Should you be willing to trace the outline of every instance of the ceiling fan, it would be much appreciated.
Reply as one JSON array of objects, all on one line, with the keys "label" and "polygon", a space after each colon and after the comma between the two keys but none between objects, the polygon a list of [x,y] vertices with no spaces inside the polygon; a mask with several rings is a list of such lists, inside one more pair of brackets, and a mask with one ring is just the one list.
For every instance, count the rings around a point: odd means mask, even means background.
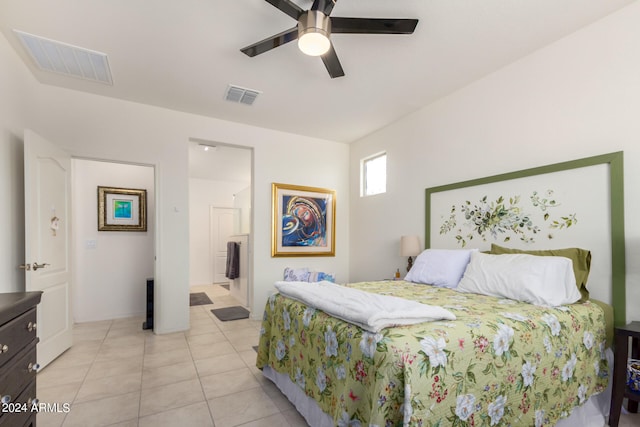
[{"label": "ceiling fan", "polygon": [[337,0],[314,0],[313,4],[309,10],[304,10],[290,0],[265,0],[269,3],[299,22],[296,26],[266,39],[245,47],[240,50],[251,57],[261,54],[298,38],[298,45],[301,50],[308,55],[321,57],[326,68],[332,78],[344,76],[344,72],[330,39],[331,33],[368,34],[412,34],[418,22],[418,19],[347,18],[330,16]]}]

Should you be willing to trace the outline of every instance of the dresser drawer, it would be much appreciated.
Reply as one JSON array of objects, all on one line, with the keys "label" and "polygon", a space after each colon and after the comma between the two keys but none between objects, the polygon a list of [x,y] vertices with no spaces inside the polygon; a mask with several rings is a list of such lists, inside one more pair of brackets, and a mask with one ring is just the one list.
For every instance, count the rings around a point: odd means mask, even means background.
[{"label": "dresser drawer", "polygon": [[10,396],[10,402],[15,402],[18,397],[23,391],[27,384],[35,380],[37,371],[33,368],[36,363],[36,346],[37,340],[34,339],[30,345],[21,351],[7,364],[0,368],[0,397]]},{"label": "dresser drawer", "polygon": [[[0,426],[5,427],[24,426],[28,424],[32,424],[35,425],[35,417],[37,413],[36,411],[32,411],[33,407],[32,406],[36,393],[36,381],[34,380],[27,386],[17,398],[13,401],[14,405],[9,405],[5,407],[5,410],[9,412],[0,413]],[[33,423],[28,423],[29,419],[33,417]]]},{"label": "dresser drawer", "polygon": [[36,337],[36,309],[33,308],[28,311],[0,327],[0,367],[8,361],[20,350],[24,347]]}]

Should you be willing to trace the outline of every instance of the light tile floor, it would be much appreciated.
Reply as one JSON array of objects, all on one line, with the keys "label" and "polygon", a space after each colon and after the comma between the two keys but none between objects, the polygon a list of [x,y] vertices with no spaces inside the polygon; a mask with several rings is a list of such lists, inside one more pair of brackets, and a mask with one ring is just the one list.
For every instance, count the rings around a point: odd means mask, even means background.
[{"label": "light tile floor", "polygon": [[238,426],[256,427],[287,426],[307,426],[305,421],[273,384],[266,380],[255,366],[256,353],[252,347],[257,345],[260,323],[249,319],[221,322],[211,313],[210,309],[238,305],[225,288],[217,285],[190,288],[192,292],[206,292],[215,304],[190,307],[191,323],[190,331],[158,336],[142,329],[143,318],[133,318],[78,324],[74,326],[74,346],[38,374],[37,393],[41,403],[70,403],[70,412],[39,412],[37,422],[39,427],[104,426],[132,427],[163,426],[225,427]]},{"label": "light tile floor", "polygon": [[[178,426],[201,427],[233,427],[308,426],[303,418],[271,382],[265,379],[255,365],[256,354],[252,347],[257,344],[260,322],[247,319],[227,322],[220,322],[209,310],[238,304],[222,286],[212,285],[192,288],[190,292],[206,292],[215,304],[190,307],[191,323],[190,331],[164,335],[142,330],[143,318],[129,318],[74,325],[74,346],[39,373],[37,383],[40,403],[70,403],[70,412],[38,413],[38,427],[92,427],[97,426],[130,427],[169,427]],[[623,414],[618,427],[640,427],[640,414]]]},{"label": "light tile floor", "polygon": [[636,413],[638,414],[622,414],[619,423],[619,427],[636,427],[640,426],[640,413]]}]

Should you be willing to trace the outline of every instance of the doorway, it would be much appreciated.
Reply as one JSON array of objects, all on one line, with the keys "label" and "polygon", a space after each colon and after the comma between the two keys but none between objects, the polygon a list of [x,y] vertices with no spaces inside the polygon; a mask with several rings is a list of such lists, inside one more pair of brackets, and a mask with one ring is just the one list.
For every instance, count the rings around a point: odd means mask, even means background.
[{"label": "doorway", "polygon": [[[230,281],[225,277],[224,264],[226,257],[226,242],[234,239],[224,230],[225,236],[217,236],[214,229],[223,224],[227,225],[226,230],[232,227],[234,236],[243,235],[247,237],[249,249],[251,245],[252,192],[253,184],[253,149],[249,147],[235,146],[201,139],[191,138],[189,142],[189,173],[190,287],[218,284],[226,285]],[[252,298],[251,273],[247,278],[248,299]],[[250,249],[244,261],[250,269],[253,262]]]},{"label": "doorway", "polygon": [[[146,279],[154,277],[155,231],[155,170],[152,166],[77,158],[72,158],[72,183],[73,199],[72,204],[73,224],[74,288],[72,292],[74,319],[77,323],[120,318],[142,316],[146,305]],[[98,231],[97,206],[97,186],[146,190],[146,231]]]}]

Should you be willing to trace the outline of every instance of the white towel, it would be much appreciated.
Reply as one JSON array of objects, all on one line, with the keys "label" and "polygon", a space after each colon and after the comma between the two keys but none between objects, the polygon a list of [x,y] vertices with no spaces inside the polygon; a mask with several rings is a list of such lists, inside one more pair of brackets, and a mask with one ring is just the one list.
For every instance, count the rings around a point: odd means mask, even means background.
[{"label": "white towel", "polygon": [[423,304],[418,302],[391,296],[376,294],[335,284],[326,281],[316,283],[298,282],[276,282],[275,286],[281,294],[323,311],[333,316],[354,324],[368,331],[377,332],[387,327],[401,325],[407,325],[437,320],[456,320],[455,315],[442,307]]}]

